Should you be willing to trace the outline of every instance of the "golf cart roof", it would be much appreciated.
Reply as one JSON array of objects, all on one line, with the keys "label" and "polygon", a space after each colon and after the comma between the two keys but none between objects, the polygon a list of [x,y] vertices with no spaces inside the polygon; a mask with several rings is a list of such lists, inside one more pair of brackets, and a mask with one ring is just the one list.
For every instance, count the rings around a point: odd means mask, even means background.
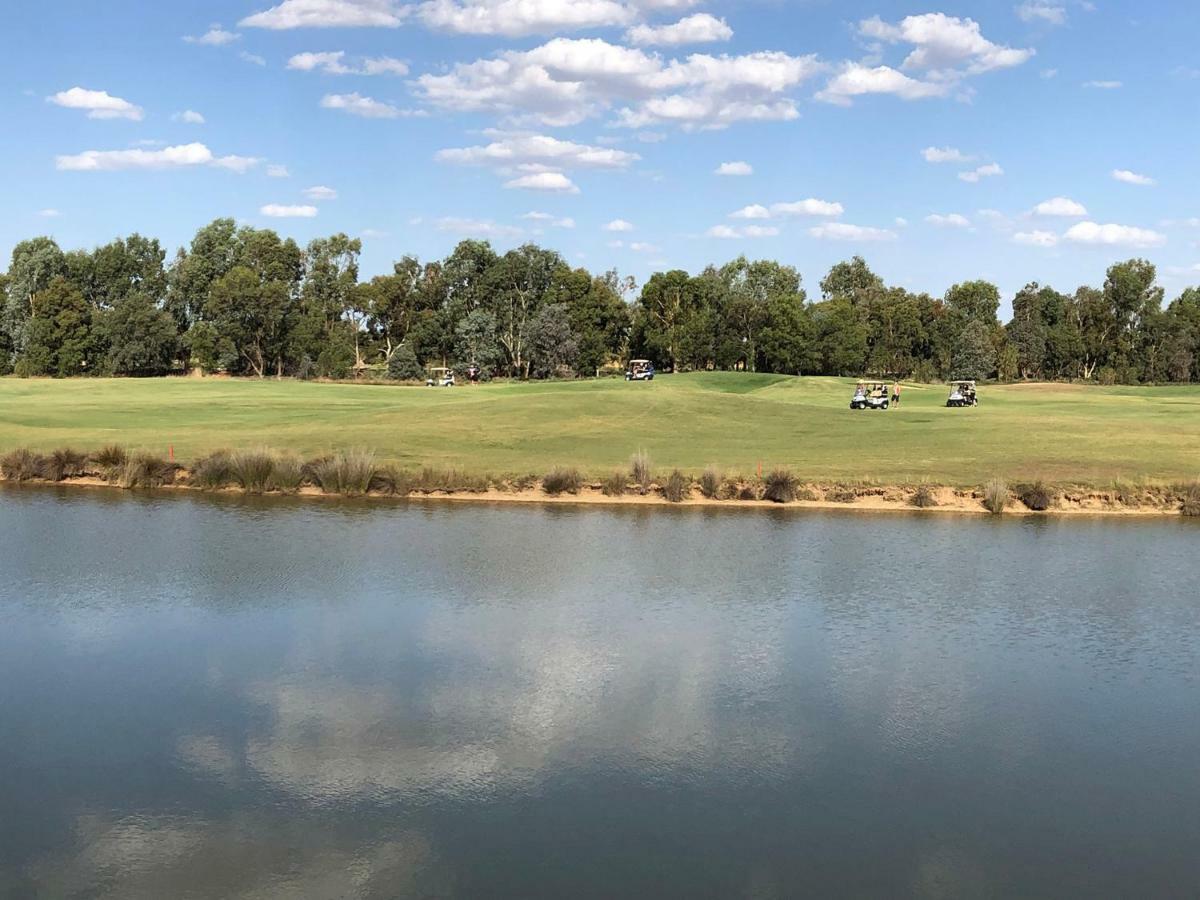
[{"label": "golf cart roof", "polygon": [[891,383],[885,380],[873,379],[859,379],[858,383],[865,386],[872,387],[888,387]]},{"label": "golf cart roof", "polygon": [[976,382],[973,380],[953,380],[949,383],[953,386],[975,386]]},{"label": "golf cart roof", "polygon": [[450,368],[442,367],[434,367],[429,369],[430,374],[439,373],[448,373],[452,371]]},{"label": "golf cart roof", "polygon": [[630,361],[630,365],[649,365],[651,361],[643,359],[635,359]]}]

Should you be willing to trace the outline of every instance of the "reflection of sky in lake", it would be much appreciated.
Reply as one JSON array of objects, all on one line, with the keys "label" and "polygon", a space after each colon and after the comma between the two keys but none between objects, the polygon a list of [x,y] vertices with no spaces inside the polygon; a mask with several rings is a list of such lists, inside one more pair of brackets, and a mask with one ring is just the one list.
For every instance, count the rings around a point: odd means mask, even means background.
[{"label": "reflection of sky in lake", "polygon": [[0,595],[0,714],[7,736],[0,753],[0,837],[0,896],[40,887],[50,896],[190,896],[621,895],[967,894],[1162,893],[1200,877],[1193,851],[1200,834],[1196,685],[1200,613],[1194,601],[1196,529],[1177,522],[1002,522],[956,518],[280,503],[0,491],[6,577]]}]

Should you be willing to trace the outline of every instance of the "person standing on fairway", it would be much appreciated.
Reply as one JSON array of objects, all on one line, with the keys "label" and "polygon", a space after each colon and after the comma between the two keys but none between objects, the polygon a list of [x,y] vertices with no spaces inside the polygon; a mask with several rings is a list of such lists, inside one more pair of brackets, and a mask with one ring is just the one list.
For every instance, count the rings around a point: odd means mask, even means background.
[{"label": "person standing on fairway", "polygon": [[893,384],[891,402],[895,406],[899,406],[900,402],[901,386],[898,381]]}]

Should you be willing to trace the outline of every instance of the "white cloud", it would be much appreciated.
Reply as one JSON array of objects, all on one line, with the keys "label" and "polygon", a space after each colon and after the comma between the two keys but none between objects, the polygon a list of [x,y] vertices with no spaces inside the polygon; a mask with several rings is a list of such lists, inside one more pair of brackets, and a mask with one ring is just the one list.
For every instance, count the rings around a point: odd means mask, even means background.
[{"label": "white cloud", "polygon": [[339,110],[359,117],[391,119],[401,117],[420,116],[420,111],[401,109],[393,105],[354,92],[349,94],[326,94],[320,102],[321,108]]},{"label": "white cloud", "polygon": [[1137,248],[1145,248],[1159,246],[1166,242],[1166,237],[1158,232],[1141,228],[1116,224],[1099,224],[1089,221],[1076,224],[1069,229],[1064,236],[1064,240],[1079,244],[1113,246],[1125,246]]},{"label": "white cloud", "polygon": [[741,177],[753,175],[754,171],[753,167],[749,164],[743,161],[723,162],[714,172],[715,175],[722,176]]},{"label": "white cloud", "polygon": [[491,237],[514,237],[522,234],[521,229],[511,226],[498,224],[493,221],[459,217],[444,217],[435,222],[437,230],[464,236]]},{"label": "white cloud", "polygon": [[389,57],[364,57],[359,59],[357,63],[349,64],[343,61],[346,55],[344,51],[329,51],[327,52],[306,52],[293,55],[287,62],[287,68],[292,70],[307,71],[319,70],[327,74],[338,75],[364,75],[368,76],[386,74],[402,76],[408,74],[408,66],[402,61]]},{"label": "white cloud", "polygon": [[978,167],[973,170],[959,173],[958,178],[963,181],[970,183],[977,183],[984,178],[999,176],[1005,174],[1002,168],[999,164],[991,163]]},{"label": "white cloud", "polygon": [[74,155],[60,155],[56,157],[56,168],[65,171],[112,171],[136,169],[167,169],[197,166],[209,166],[226,169],[241,174],[262,162],[261,158],[231,155],[216,158],[209,148],[201,143],[190,143],[156,150],[136,149],[105,151],[90,150]]},{"label": "white cloud", "polygon": [[240,51],[238,55],[243,61],[262,67],[266,67],[266,60],[261,56],[245,51]]},{"label": "white cloud", "polygon": [[304,196],[310,200],[319,201],[329,201],[336,200],[338,196],[337,191],[324,185],[318,185],[307,188],[303,192]]},{"label": "white cloud", "polygon": [[317,207],[309,205],[290,205],[268,204],[260,207],[260,213],[265,216],[276,218],[312,218],[318,215]]},{"label": "white cloud", "polygon": [[253,14],[241,20],[240,26],[282,30],[300,28],[364,27],[398,27],[407,14],[407,8],[389,0],[282,0],[284,1],[264,11]]},{"label": "white cloud", "polygon": [[1042,69],[1039,75],[1042,79],[1048,80],[1056,78],[1060,71],[1056,68]]},{"label": "white cloud", "polygon": [[1130,184],[1142,186],[1153,186],[1157,182],[1151,177],[1128,170],[1118,169],[1114,169],[1111,173],[1111,177],[1118,181]]},{"label": "white cloud", "polygon": [[896,217],[894,220],[894,224],[898,227],[903,228],[907,227],[909,223],[907,219],[903,217]]},{"label": "white cloud", "polygon": [[1031,49],[1015,49],[996,44],[984,38],[979,25],[973,19],[948,16],[942,13],[927,13],[908,17],[895,25],[885,23],[877,16],[858,23],[861,36],[890,43],[907,43],[914,47],[902,64],[903,69],[931,71],[939,80],[1021,65],[1036,53]]},{"label": "white cloud", "polygon": [[706,13],[701,13],[684,18],[673,24],[654,26],[643,24],[630,28],[625,37],[630,43],[641,46],[665,45],[670,46],[728,41],[733,37],[733,32],[724,19],[719,19]]},{"label": "white cloud", "polygon": [[1083,83],[1083,87],[1087,89],[1112,90],[1121,88],[1124,84],[1120,81],[1114,80],[1091,80]]},{"label": "white cloud", "polygon": [[839,203],[810,198],[801,201],[772,204],[770,208],[772,216],[806,216],[835,217],[843,214],[845,208]]},{"label": "white cloud", "polygon": [[631,251],[642,253],[654,253],[661,252],[661,248],[649,243],[643,242],[633,242],[628,245]]},{"label": "white cloud", "polygon": [[832,222],[808,229],[808,234],[815,239],[855,242],[880,242],[891,241],[897,239],[897,234],[891,230],[836,222]]},{"label": "white cloud", "polygon": [[87,110],[88,119],[126,119],[139,121],[144,117],[142,108],[124,99],[110,95],[105,91],[91,90],[76,86],[48,97],[47,101],[56,105],[67,108]]},{"label": "white cloud", "polygon": [[172,115],[172,121],[180,122],[188,124],[205,124],[206,121],[203,115],[195,111],[189,109]]},{"label": "white cloud", "polygon": [[590,146],[541,134],[492,132],[497,139],[486,145],[443,149],[434,156],[437,161],[446,163],[511,167],[526,164],[540,164],[563,168],[624,169],[641,158],[638,154],[612,148]]},{"label": "white cloud", "polygon": [[266,176],[274,178],[285,178],[290,177],[290,173],[286,165],[279,164],[267,165]]},{"label": "white cloud", "polygon": [[415,86],[426,101],[440,107],[466,112],[490,112],[558,127],[572,125],[615,109],[617,125],[638,129],[669,122],[689,130],[720,129],[739,121],[792,120],[800,115],[789,92],[822,68],[815,56],[795,57],[779,52],[760,52],[739,56],[694,54],[684,59],[669,59],[597,39],[557,39],[528,51],[508,51],[492,58],[457,64],[447,74],[419,76]]},{"label": "white cloud", "polygon": [[754,204],[742,208],[730,214],[730,218],[741,219],[768,219],[772,216],[770,210],[765,206],[758,204]]},{"label": "white cloud", "polygon": [[575,228],[576,224],[573,218],[567,217],[557,217],[548,213],[536,211],[532,211],[523,215],[521,219],[542,223],[550,227],[569,229]]},{"label": "white cloud", "polygon": [[1026,0],[1015,8],[1016,15],[1023,21],[1029,23],[1042,22],[1053,25],[1064,25],[1067,19],[1067,11],[1064,5],[1048,0]]},{"label": "white cloud", "polygon": [[59,210],[52,208],[47,208],[38,211],[37,216],[45,218],[58,218],[61,214]]},{"label": "white cloud", "polygon": [[715,225],[706,232],[706,236],[713,238],[724,239],[738,239],[742,236],[739,230],[726,225]]},{"label": "white cloud", "polygon": [[1087,209],[1081,204],[1069,198],[1059,196],[1042,202],[1033,207],[1033,214],[1048,217],[1081,217],[1087,215]]},{"label": "white cloud", "polygon": [[946,96],[952,86],[948,83],[933,83],[914,79],[888,66],[869,67],[858,63],[846,63],[838,74],[814,97],[824,102],[845,106],[850,105],[855,97],[876,94],[891,94],[906,100],[914,100]]},{"label": "white cloud", "polygon": [[225,30],[219,23],[215,23],[201,36],[186,36],[182,39],[188,43],[211,46],[222,46],[239,40],[241,35]]},{"label": "white cloud", "polygon": [[959,149],[952,147],[935,147],[931,146],[922,150],[921,154],[925,161],[931,163],[967,163],[975,160],[974,156],[964,154]]},{"label": "white cloud", "polygon": [[741,228],[742,232],[745,236],[750,238],[765,237],[772,237],[780,235],[780,229],[772,226],[748,225]]},{"label": "white cloud", "polygon": [[540,172],[518,177],[503,184],[505,188],[557,193],[566,193],[575,194],[579,193],[579,188],[564,174],[560,172]]},{"label": "white cloud", "polygon": [[602,226],[602,230],[615,233],[625,232],[629,232],[634,230],[632,223],[622,219],[616,219]]},{"label": "white cloud", "polygon": [[1056,246],[1059,240],[1058,236],[1052,232],[1038,230],[1030,232],[1019,232],[1013,235],[1012,239],[1014,243],[1030,246],[1049,248]]},{"label": "white cloud", "polygon": [[935,226],[940,227],[965,228],[970,227],[970,221],[965,217],[957,213],[943,214],[932,214],[924,218],[926,222]]},{"label": "white cloud", "polygon": [[583,29],[624,26],[631,23],[637,13],[634,9],[616,0],[428,0],[418,6],[418,14],[427,27],[459,34],[496,35],[515,37],[539,34],[550,34]]}]

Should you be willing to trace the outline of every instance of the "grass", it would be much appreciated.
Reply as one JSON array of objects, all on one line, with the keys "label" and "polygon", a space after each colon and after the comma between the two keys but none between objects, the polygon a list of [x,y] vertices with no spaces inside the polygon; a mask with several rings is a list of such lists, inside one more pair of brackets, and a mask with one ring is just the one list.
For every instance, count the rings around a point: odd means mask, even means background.
[{"label": "grass", "polygon": [[601,486],[601,490],[604,495],[610,497],[617,497],[624,496],[627,490],[627,474],[623,471],[617,471],[602,481]]},{"label": "grass", "polygon": [[662,496],[669,502],[678,503],[690,498],[692,491],[691,479],[675,468],[671,473],[661,487]]},{"label": "grass", "polygon": [[1195,482],[1185,488],[1180,508],[1182,515],[1189,517],[1200,517],[1200,482]]},{"label": "grass", "polygon": [[1007,507],[1009,500],[1009,490],[1006,482],[999,478],[993,478],[985,484],[984,489],[983,506],[994,515],[1001,515]]},{"label": "grass", "polygon": [[1051,508],[1057,499],[1057,495],[1054,489],[1040,479],[1032,484],[1019,485],[1016,489],[1017,498],[1029,509],[1035,511],[1045,511]]},{"label": "grass", "polygon": [[763,499],[777,503],[789,503],[796,500],[799,483],[795,475],[789,470],[780,468],[772,470],[764,477]]},{"label": "grass", "polygon": [[936,489],[928,483],[923,482],[918,485],[910,499],[911,505],[917,508],[932,508],[938,505],[936,497]]},{"label": "grass", "polygon": [[[1068,385],[983,386],[978,410],[945,410],[943,386],[905,386],[903,407],[883,413],[856,414],[847,409],[853,379],[794,378],[746,373],[695,373],[635,385],[615,380],[519,384],[506,382],[450,389],[227,379],[0,379],[0,455],[25,446],[44,456],[63,446],[94,448],[115,443],[191,462],[224,447],[269,446],[310,459],[355,447],[372,447],[381,463],[416,472],[429,467],[477,476],[497,472],[543,472],[565,462],[596,478],[626,466],[639,449],[665,471],[675,468],[697,478],[711,462],[730,472],[755,473],[762,461],[790,469],[807,482],[917,484],[923,479],[949,487],[969,488],[996,474],[1011,484],[1028,482],[1033,472],[1051,484],[1074,484],[1111,490],[1113,483],[1166,485],[1194,480],[1200,435],[1200,387],[1103,387]],[[118,465],[94,460],[103,472]]]},{"label": "grass", "polygon": [[574,495],[579,493],[584,483],[583,477],[577,469],[566,467],[557,467],[542,478],[542,489],[547,495],[556,496],[566,493]]}]

